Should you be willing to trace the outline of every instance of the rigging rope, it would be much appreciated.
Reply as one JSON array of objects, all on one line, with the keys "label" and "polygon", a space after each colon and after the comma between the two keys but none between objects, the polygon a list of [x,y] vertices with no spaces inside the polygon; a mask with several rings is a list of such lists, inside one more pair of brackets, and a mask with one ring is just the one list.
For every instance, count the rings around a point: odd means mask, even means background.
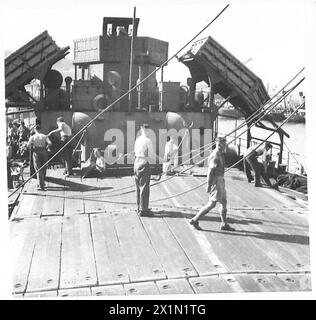
[{"label": "rigging rope", "polygon": [[62,150],[66,148],[73,140],[76,137],[92,124],[92,123],[104,113],[111,109],[112,107],[133,91],[140,86],[152,76],[155,74],[166,65],[174,58],[185,48],[193,41],[204,31],[214,22],[215,22],[220,15],[229,7],[229,3],[201,30],[198,33],[167,60],[143,79],[113,102],[111,104],[101,111],[85,125],[66,143],[63,146],[59,151],[55,154],[26,180],[16,189],[8,195],[8,199],[33,178],[36,174],[51,162],[55,158],[60,154]]},{"label": "rigging rope", "polygon": [[[151,204],[153,202],[158,202],[168,200],[182,195],[197,189],[201,187],[206,184],[207,184],[207,181],[204,182],[194,187],[181,192],[176,194],[161,198],[152,200],[150,200]],[[294,110],[278,127],[274,129],[272,133],[265,139],[261,142],[256,145],[254,149],[255,150],[258,148],[266,141],[279,129],[286,123],[287,123],[290,118],[300,109],[305,105],[305,102],[304,102]],[[117,201],[105,200],[101,200],[101,201],[106,203],[121,204],[132,204],[129,202]],[[232,169],[235,166],[242,161],[243,161],[243,158],[236,162],[231,166],[225,170],[225,173]],[[51,195],[54,197],[63,197],[61,196]],[[91,199],[89,198],[85,200],[94,201]],[[25,194],[33,194],[31,193],[22,193]],[[96,201],[100,201],[99,200],[94,200]],[[71,197],[69,198],[73,198],[75,197]]]}]

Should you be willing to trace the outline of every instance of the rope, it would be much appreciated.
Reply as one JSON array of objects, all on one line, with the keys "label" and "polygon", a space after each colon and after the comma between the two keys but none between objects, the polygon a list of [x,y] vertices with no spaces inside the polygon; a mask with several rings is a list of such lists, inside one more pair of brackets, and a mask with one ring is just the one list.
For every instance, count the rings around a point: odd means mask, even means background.
[{"label": "rope", "polygon": [[[207,181],[206,181],[194,187],[181,192],[176,194],[170,195],[170,196],[152,200],[149,202],[158,202],[168,200],[173,198],[178,197],[192,191],[197,189],[207,184]],[[265,139],[257,145],[255,146],[254,150],[256,150],[266,141],[279,129],[286,123],[287,123],[290,118],[300,109],[305,105],[305,102],[304,102],[294,110],[278,127],[274,129],[272,133]],[[129,202],[116,201],[106,200],[102,200],[100,201],[102,202],[117,204],[132,204]],[[235,166],[242,161],[243,161],[243,158],[236,162],[231,166],[225,170],[225,173],[232,169]],[[51,195],[47,195],[47,193],[46,196],[60,197],[62,196]],[[89,198],[85,200],[94,201],[99,201],[101,200],[94,200],[93,200]],[[77,199],[77,197],[70,197],[68,198],[73,198]],[[33,193],[28,193],[31,194]]]},{"label": "rope", "polygon": [[60,154],[62,150],[66,148],[72,141],[73,139],[81,133],[95,121],[99,117],[104,113],[111,109],[112,107],[125,97],[131,92],[137,88],[148,79],[158,71],[166,65],[193,41],[217,19],[229,6],[228,4],[216,15],[211,22],[210,22],[179,50],[167,60],[154,70],[142,80],[129,90],[113,102],[107,107],[101,111],[92,119],[85,125],[65,144],[63,146],[59,151],[55,154],[31,176],[15,190],[9,194],[8,199],[33,178],[36,174],[46,166],[55,158]]},{"label": "rope", "polygon": [[[203,159],[198,162],[174,175],[163,180],[157,182],[150,185],[150,187],[152,187],[163,182],[165,182],[178,176],[198,165],[205,161],[207,157],[204,157]],[[248,127],[246,130],[242,132],[231,141],[226,145],[228,145],[233,142],[242,135],[249,129],[254,126],[258,122],[264,118],[265,114],[265,113]],[[300,85],[305,78],[303,78],[295,85],[289,90],[288,90],[283,99],[288,95],[298,86]],[[128,189],[136,186],[132,185],[116,190],[109,191],[101,194],[106,194],[106,195],[113,192],[116,192]],[[133,190],[118,194],[112,194],[110,195],[111,197],[116,196],[120,196],[126,194],[128,194],[134,192],[134,188]],[[229,133],[224,136],[225,138],[235,131],[236,129],[233,130],[233,131]],[[100,197],[100,193],[99,193],[94,196],[96,196]],[[276,132],[279,128],[279,126],[276,130]],[[94,195],[91,195],[92,198]],[[214,144],[213,141],[212,144]],[[212,147],[208,148],[209,149]]]}]

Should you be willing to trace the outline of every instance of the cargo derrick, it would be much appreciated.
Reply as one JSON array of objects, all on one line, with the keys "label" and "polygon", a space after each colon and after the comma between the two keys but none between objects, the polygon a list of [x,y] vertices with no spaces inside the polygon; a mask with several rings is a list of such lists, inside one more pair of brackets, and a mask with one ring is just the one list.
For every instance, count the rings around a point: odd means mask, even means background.
[{"label": "cargo derrick", "polygon": [[[21,82],[20,78],[15,79],[17,87],[21,87],[35,78],[40,80],[40,99],[34,106],[38,122],[40,122],[44,133],[56,129],[56,118],[62,116],[66,123],[71,124],[74,135],[101,111],[147,76],[168,59],[168,42],[148,37],[139,37],[137,33],[139,18],[135,19],[134,29],[131,18],[118,18],[104,17],[103,22],[103,32],[101,36],[78,40],[74,40],[74,79],[68,77],[64,79],[58,70],[52,69],[53,64],[68,54],[69,47],[61,49],[57,47],[47,33],[42,33],[50,38],[50,46],[56,46],[57,52],[48,60],[44,55],[44,65],[39,65],[39,69],[28,73],[27,81]],[[157,153],[162,157],[169,129],[174,129],[178,131],[185,128],[187,124],[191,124],[189,129],[190,133],[186,135],[187,141],[181,145],[180,154],[188,153],[187,158],[190,159],[190,150],[195,149],[211,142],[214,135],[212,124],[215,119],[209,111],[208,107],[203,102],[197,107],[196,103],[191,104],[188,98],[189,87],[180,86],[180,82],[165,82],[163,78],[163,70],[161,70],[161,77],[158,82],[154,75],[113,106],[109,112],[105,112],[89,126],[83,136],[78,137],[75,142],[82,161],[86,161],[91,153],[92,148],[99,147],[103,151],[108,164],[129,165],[133,164],[133,158],[124,156],[132,151],[137,133],[142,123],[148,123],[153,131],[152,138]],[[130,69],[131,43],[133,37],[133,63]],[[7,93],[11,93],[11,82],[8,80]],[[184,131],[176,133],[180,142]],[[28,69],[28,64],[22,59],[23,68]],[[32,54],[26,50],[25,56]],[[61,88],[65,80],[65,90]],[[180,158],[180,162],[187,159]],[[48,53],[44,51],[42,55]]]}]

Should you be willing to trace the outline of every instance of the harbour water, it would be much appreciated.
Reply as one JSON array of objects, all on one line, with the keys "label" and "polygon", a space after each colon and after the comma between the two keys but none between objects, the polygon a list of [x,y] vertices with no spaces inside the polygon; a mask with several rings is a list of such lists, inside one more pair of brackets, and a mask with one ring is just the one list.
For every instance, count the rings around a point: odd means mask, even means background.
[{"label": "harbour water", "polygon": [[[306,161],[305,154],[306,156],[305,145],[305,135],[306,133],[305,128],[305,124],[299,123],[286,123],[282,127],[290,136],[290,138],[284,137],[285,143],[284,148],[283,159],[283,163],[286,164],[289,162],[290,171],[294,171],[297,166],[298,168],[298,163],[304,166],[305,171],[307,171],[306,165]],[[219,117],[218,124],[218,132],[221,134],[226,134],[230,132],[243,123],[243,119],[238,119],[236,120]],[[251,132],[252,136],[262,139],[266,139],[272,132],[255,127],[251,127]],[[240,136],[237,140],[238,143],[240,138],[242,139],[241,143],[244,147],[246,136],[246,127],[242,127],[236,131],[236,136]],[[274,142],[279,142],[279,138],[278,134],[273,134],[268,140]],[[278,151],[276,145],[273,148],[273,155],[277,156],[276,155]],[[227,140],[229,141],[234,139],[235,133]],[[263,122],[268,126],[271,127],[271,124]],[[244,150],[241,148],[241,152]]]}]

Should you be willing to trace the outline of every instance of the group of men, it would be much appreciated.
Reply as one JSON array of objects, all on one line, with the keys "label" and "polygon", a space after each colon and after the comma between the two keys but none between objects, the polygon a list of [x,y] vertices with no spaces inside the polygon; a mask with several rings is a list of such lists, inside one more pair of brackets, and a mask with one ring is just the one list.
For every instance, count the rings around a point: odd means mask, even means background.
[{"label": "group of men", "polygon": [[[148,136],[149,125],[144,123],[141,127],[141,135],[135,140],[134,151],[135,158],[134,165],[134,174],[136,189],[136,193],[137,211],[140,216],[154,216],[149,207],[150,185],[150,159],[161,161],[166,164],[164,172],[166,175],[171,169],[171,165],[178,150],[175,142],[172,137],[166,144],[164,160],[155,153],[151,140]],[[236,231],[227,223],[227,198],[224,179],[225,165],[224,153],[227,146],[225,137],[218,137],[216,140],[216,147],[210,154],[208,158],[207,185],[206,191],[209,195],[208,201],[190,221],[190,224],[200,231],[199,220],[216,206],[217,202],[221,204],[221,209],[220,213],[221,223],[220,229],[224,231]],[[45,179],[46,171],[45,167],[39,170],[48,160],[47,148],[51,143],[49,138],[52,134],[59,133],[64,146],[71,139],[72,133],[70,126],[65,123],[63,118],[59,117],[56,122],[58,128],[51,131],[48,135],[42,134],[39,125],[35,126],[34,133],[30,138],[27,146],[33,150],[33,157],[34,167],[37,172],[38,184],[38,190],[45,190]],[[257,159],[261,155],[266,157],[268,152],[272,147],[271,143],[266,142],[262,148],[253,147],[249,148],[246,152],[243,159],[245,172],[248,180],[251,184],[253,178],[251,174],[251,168],[254,172],[254,187],[261,187],[261,176],[269,187],[274,188],[271,183],[265,171]],[[72,154],[71,147],[65,147],[62,156],[65,161],[65,175],[68,176],[72,174]],[[101,157],[100,150],[96,150],[95,154],[96,158]]]},{"label": "group of men", "polygon": [[61,154],[62,157],[65,163],[65,169],[64,173],[66,177],[73,174],[72,169],[72,148],[69,143],[66,147],[65,144],[71,139],[72,133],[71,127],[66,123],[62,117],[58,117],[56,121],[57,129],[51,131],[46,135],[42,133],[40,125],[36,125],[34,129],[34,133],[29,139],[27,144],[28,148],[32,150],[32,157],[34,168],[37,172],[37,176],[38,190],[46,191],[45,181],[46,173],[46,166],[43,165],[48,161],[48,147],[52,145],[51,139],[50,138],[52,134],[59,133],[60,135],[60,139],[62,142],[62,146],[65,146]]},{"label": "group of men", "polygon": [[[200,230],[199,221],[205,215],[216,206],[217,202],[221,204],[220,218],[221,216],[221,224],[220,229],[224,231],[236,231],[227,223],[227,199],[224,176],[225,168],[224,152],[227,146],[225,137],[218,137],[216,140],[216,148],[210,154],[208,161],[207,184],[206,192],[209,194],[209,200],[189,222],[195,228]],[[152,143],[148,136],[148,124],[141,125],[141,136],[136,139],[135,144],[135,156],[134,171],[136,188],[137,204],[137,210],[140,216],[154,216],[148,206],[149,202],[150,184],[150,172],[149,159],[154,157],[154,153]],[[270,143],[266,142],[263,147],[259,148],[255,146],[248,149],[244,156],[243,162],[248,182],[252,182],[253,178],[250,169],[254,170],[255,178],[255,187],[261,187],[260,180],[261,176],[269,187],[276,188],[271,183],[265,171],[257,159],[260,155],[267,156],[267,152],[273,147]],[[178,150],[172,147],[169,152],[172,154]],[[166,155],[164,161],[170,160]],[[168,163],[168,170],[171,168]]]}]

